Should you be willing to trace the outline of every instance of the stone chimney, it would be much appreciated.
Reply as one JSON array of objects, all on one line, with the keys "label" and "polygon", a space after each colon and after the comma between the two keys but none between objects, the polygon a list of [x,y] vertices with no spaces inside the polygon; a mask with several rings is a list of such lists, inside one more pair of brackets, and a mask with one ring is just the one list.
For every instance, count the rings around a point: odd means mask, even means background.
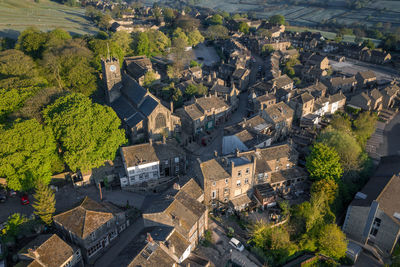
[{"label": "stone chimney", "polygon": [[235,153],[236,157],[239,157],[240,150],[237,148],[236,147]]},{"label": "stone chimney", "polygon": [[214,154],[215,158],[219,157],[218,156],[218,153],[215,149]]},{"label": "stone chimney", "polygon": [[175,250],[175,246],[171,244],[170,247],[171,252],[174,254],[176,253]]},{"label": "stone chimney", "polygon": [[170,101],[170,110],[172,114],[174,111],[174,106],[173,101]]},{"label": "stone chimney", "polygon": [[152,145],[153,145],[153,141],[152,138],[149,138],[149,144]]},{"label": "stone chimney", "polygon": [[163,135],[162,138],[162,143],[165,144],[166,144],[166,136]]},{"label": "stone chimney", "polygon": [[178,183],[174,183],[173,188],[176,190],[180,190],[181,187],[180,186]]},{"label": "stone chimney", "polygon": [[153,243],[154,241],[150,233],[147,233],[146,241],[149,243]]}]

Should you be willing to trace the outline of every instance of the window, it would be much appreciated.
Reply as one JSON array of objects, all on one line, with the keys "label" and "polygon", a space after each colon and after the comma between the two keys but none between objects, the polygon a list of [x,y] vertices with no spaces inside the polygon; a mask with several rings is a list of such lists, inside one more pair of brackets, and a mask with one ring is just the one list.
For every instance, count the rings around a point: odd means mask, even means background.
[{"label": "window", "polygon": [[93,240],[95,240],[95,236],[96,238],[95,233],[96,232],[92,232],[90,235],[90,238]]},{"label": "window", "polygon": [[158,165],[154,165],[153,167],[152,165],[152,170],[158,170]]},{"label": "window", "polygon": [[93,256],[96,253],[103,248],[101,242],[100,242],[96,244],[90,248],[89,248],[87,252],[89,257]]},{"label": "window", "polygon": [[224,202],[228,202],[228,198],[224,198]]},{"label": "window", "polygon": [[179,163],[179,157],[175,157],[174,161],[175,159],[175,163]]},{"label": "window", "polygon": [[241,185],[241,180],[237,180],[237,186],[240,187]]},{"label": "window", "polygon": [[229,180],[230,179],[225,179],[225,183],[228,184]]},{"label": "window", "polygon": [[241,175],[241,170],[239,170],[237,176],[240,177]]},{"label": "window", "polygon": [[250,169],[248,167],[246,170],[246,174],[249,174],[250,173]]},{"label": "window", "polygon": [[275,170],[278,171],[279,170],[279,166],[276,166]]},{"label": "window", "polygon": [[211,195],[212,199],[214,199],[216,198],[216,191],[212,191],[212,197]]},{"label": "window", "polygon": [[216,182],[214,182],[213,181],[212,186],[216,186]]},{"label": "window", "polygon": [[162,113],[160,113],[156,116],[155,121],[155,127],[156,129],[165,128],[166,126],[166,119]]},{"label": "window", "polygon": [[225,194],[229,193],[229,188],[224,188],[224,192]]},{"label": "window", "polygon": [[153,172],[153,177],[158,177],[158,172],[156,171],[157,172]]},{"label": "window", "polygon": [[377,218],[375,218],[375,219],[372,226],[370,233],[372,236],[376,237],[377,234],[381,224],[381,219]]},{"label": "window", "polygon": [[168,165],[169,163],[168,159],[167,161],[166,159],[164,162],[165,165]]},{"label": "window", "polygon": [[244,184],[248,184],[249,182],[248,178],[246,178],[244,182]]},{"label": "window", "polygon": [[109,220],[107,223],[107,227],[110,227],[110,223],[111,224]]},{"label": "window", "polygon": [[289,168],[290,168],[290,163],[286,164],[286,167]]}]

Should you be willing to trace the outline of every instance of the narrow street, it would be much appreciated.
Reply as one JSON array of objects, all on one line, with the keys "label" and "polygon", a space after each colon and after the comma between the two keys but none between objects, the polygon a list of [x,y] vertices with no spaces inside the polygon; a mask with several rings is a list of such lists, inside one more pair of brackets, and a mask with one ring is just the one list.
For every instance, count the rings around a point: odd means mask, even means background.
[{"label": "narrow street", "polygon": [[110,248],[108,248],[106,252],[95,262],[94,266],[99,267],[109,267],[113,266],[113,261],[117,258],[119,254],[144,228],[143,221],[142,219],[138,219],[129,226],[126,230],[121,233],[115,243],[112,244]]}]

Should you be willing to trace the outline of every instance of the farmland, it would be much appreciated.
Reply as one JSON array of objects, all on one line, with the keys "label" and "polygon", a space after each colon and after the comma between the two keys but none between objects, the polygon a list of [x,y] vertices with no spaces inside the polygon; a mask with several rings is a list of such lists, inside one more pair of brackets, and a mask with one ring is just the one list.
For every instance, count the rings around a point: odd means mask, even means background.
[{"label": "farmland", "polygon": [[19,32],[30,26],[34,26],[41,30],[46,31],[56,28],[62,28],[71,33],[72,34],[84,34],[97,32],[95,27],[84,15],[86,11],[82,8],[65,6],[48,0],[42,0],[38,3],[27,0],[0,0],[0,37],[10,37],[14,38],[18,36]]},{"label": "farmland", "polygon": [[[347,1],[339,0],[332,0],[326,1],[320,0],[312,1],[319,3],[319,5],[293,4],[288,1],[240,0],[200,0],[198,6],[229,12],[253,12],[258,18],[265,18],[277,14],[282,14],[291,25],[301,26],[314,27],[325,20],[335,20],[342,24],[360,23],[368,26],[375,25],[380,22],[383,23],[389,22],[394,26],[400,26],[400,1],[372,1],[365,6],[359,9],[349,9],[346,5]],[[146,4],[152,4],[155,0],[145,0]]]}]

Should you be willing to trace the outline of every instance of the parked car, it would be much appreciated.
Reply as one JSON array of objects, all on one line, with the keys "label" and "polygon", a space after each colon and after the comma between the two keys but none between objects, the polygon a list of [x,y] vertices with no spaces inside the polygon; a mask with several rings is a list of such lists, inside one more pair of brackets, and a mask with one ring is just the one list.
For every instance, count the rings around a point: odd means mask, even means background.
[{"label": "parked car", "polygon": [[235,238],[231,238],[231,241],[230,239],[229,244],[239,251],[242,252],[244,250],[244,246],[242,245],[240,241]]},{"label": "parked car", "polygon": [[13,190],[9,190],[8,194],[10,198],[11,197],[16,197],[17,196],[17,192]]},{"label": "parked car", "polygon": [[4,203],[6,200],[7,199],[6,194],[2,193],[0,193],[0,203]]},{"label": "parked car", "polygon": [[28,196],[27,194],[23,194],[20,199],[21,200],[21,204],[24,205],[26,205],[30,203],[29,200]]}]

